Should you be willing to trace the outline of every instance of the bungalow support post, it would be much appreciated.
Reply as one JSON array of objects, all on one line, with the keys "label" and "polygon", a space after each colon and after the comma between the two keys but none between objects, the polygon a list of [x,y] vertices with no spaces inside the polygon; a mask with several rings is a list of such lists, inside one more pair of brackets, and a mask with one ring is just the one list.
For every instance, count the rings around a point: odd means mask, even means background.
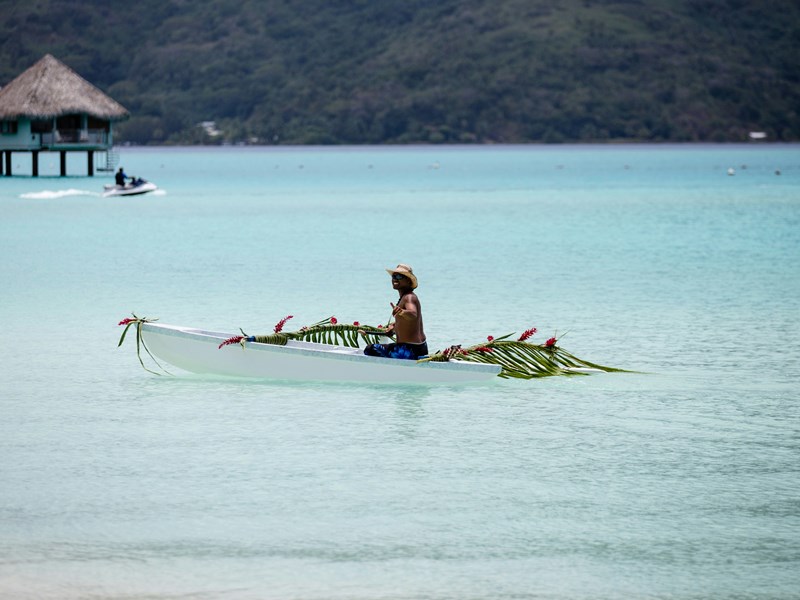
[{"label": "bungalow support post", "polygon": [[39,177],[39,151],[35,150],[31,152],[32,164],[32,177]]},{"label": "bungalow support post", "polygon": [[60,176],[63,176],[62,177],[66,176],[66,151],[61,150],[63,151],[60,151]]},{"label": "bungalow support post", "polygon": [[12,176],[12,153],[9,149],[5,152],[5,156],[6,176]]}]

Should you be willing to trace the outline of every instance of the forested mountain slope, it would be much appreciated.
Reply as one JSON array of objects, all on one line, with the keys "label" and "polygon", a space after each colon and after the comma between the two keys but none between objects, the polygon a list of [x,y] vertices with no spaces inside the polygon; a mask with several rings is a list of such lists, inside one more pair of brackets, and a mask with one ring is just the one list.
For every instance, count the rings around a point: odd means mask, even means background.
[{"label": "forested mountain slope", "polygon": [[[770,140],[800,140],[800,4],[795,0],[277,0],[226,2],[211,0],[143,0],[124,6],[104,0],[0,0],[0,85],[6,84],[48,51],[127,107],[134,116],[118,127],[119,139],[139,143],[253,142],[258,143],[333,143],[633,141],[744,141],[749,131],[767,131]],[[212,138],[198,123],[212,120],[223,134]]]}]

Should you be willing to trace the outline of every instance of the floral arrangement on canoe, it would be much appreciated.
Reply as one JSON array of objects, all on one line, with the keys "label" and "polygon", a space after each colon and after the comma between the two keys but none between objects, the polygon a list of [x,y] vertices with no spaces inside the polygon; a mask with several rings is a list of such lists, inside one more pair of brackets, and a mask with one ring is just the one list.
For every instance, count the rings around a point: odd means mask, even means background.
[{"label": "floral arrangement on canoe", "polygon": [[[470,346],[454,345],[423,358],[418,362],[453,360],[500,365],[501,369],[498,377],[528,379],[551,376],[585,374],[585,370],[609,372],[624,372],[624,370],[601,365],[578,358],[560,347],[556,336],[551,337],[541,344],[528,342],[538,330],[534,327],[524,331],[516,340],[513,333],[498,337],[488,335],[486,341]],[[275,325],[271,334],[261,335],[249,335],[240,329],[241,334],[227,339],[219,345],[219,349],[238,344],[245,350],[248,343],[284,345],[290,340],[295,340],[358,348],[362,340],[367,345],[380,342],[385,337],[388,325],[368,326],[355,321],[351,324],[340,323],[336,317],[332,316],[294,331],[284,331],[284,326],[293,316],[288,314]],[[142,348],[155,362],[155,359],[144,344],[141,333],[141,324],[158,320],[134,316],[118,322],[120,326],[125,326],[118,345],[122,344],[130,327],[136,325],[137,353],[141,364],[146,370],[153,372],[145,366],[140,354]]]}]

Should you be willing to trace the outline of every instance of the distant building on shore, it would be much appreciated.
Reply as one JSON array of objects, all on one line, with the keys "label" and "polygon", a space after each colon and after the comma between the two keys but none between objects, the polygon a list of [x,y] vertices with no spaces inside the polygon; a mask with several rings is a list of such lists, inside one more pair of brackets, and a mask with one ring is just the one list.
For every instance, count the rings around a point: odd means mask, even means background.
[{"label": "distant building on shore", "polygon": [[114,170],[117,155],[113,152],[113,123],[127,119],[130,115],[126,109],[51,55],[47,54],[35,64],[0,89],[0,175],[12,176],[12,152],[30,152],[32,160],[32,176],[38,176],[38,156],[41,151],[60,152],[60,176],[66,176],[66,153],[74,151],[87,152],[87,174],[93,176],[95,152],[105,152],[104,160],[98,169]]}]

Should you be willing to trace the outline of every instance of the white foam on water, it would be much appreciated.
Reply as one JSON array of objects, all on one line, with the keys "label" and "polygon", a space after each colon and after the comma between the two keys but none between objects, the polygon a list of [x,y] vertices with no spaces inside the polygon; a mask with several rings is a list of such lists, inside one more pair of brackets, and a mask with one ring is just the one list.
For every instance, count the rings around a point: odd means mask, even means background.
[{"label": "white foam on water", "polygon": [[19,198],[32,199],[54,199],[73,196],[87,196],[98,197],[102,194],[85,190],[73,189],[66,190],[46,190],[21,194]]}]

